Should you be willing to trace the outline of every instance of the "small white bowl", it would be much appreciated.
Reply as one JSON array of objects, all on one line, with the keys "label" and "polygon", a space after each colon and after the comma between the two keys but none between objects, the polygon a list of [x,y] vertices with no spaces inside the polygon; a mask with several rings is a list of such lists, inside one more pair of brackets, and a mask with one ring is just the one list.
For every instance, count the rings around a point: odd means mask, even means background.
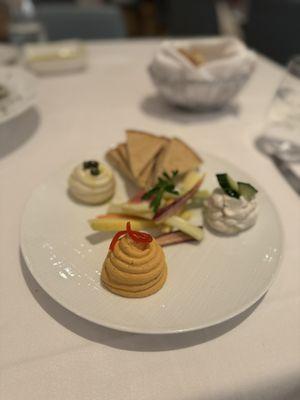
[{"label": "small white bowl", "polygon": [[[164,97],[166,101],[174,105],[189,109],[193,109],[197,110],[218,108],[222,107],[231,101],[237,94],[245,84],[249,78],[255,66],[255,55],[236,39],[207,39],[195,41],[183,41],[171,43],[172,42],[163,43],[148,69],[151,78],[159,93]],[[188,60],[184,60],[177,50],[178,47],[195,43],[201,48],[201,43],[206,43],[203,48],[207,51],[210,42],[212,47],[218,45],[224,41],[224,47],[229,45],[233,47],[236,52],[232,51],[231,55],[226,54],[223,58],[213,60],[213,62],[208,62],[198,67],[193,66]],[[223,64],[225,73],[222,70]]]},{"label": "small white bowl", "polygon": [[84,44],[78,40],[66,40],[62,41],[58,41],[49,43],[38,43],[25,45],[23,59],[25,65],[34,72],[40,75],[53,74],[76,71],[84,69],[86,67],[87,63],[86,49]]}]

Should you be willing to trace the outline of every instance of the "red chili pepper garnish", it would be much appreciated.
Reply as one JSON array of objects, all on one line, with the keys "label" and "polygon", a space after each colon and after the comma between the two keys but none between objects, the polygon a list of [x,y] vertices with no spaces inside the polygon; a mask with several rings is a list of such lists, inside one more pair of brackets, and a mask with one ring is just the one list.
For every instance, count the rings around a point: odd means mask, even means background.
[{"label": "red chili pepper garnish", "polygon": [[150,243],[152,241],[152,237],[149,235],[141,232],[131,231],[130,234],[129,234],[132,239],[137,242]]},{"label": "red chili pepper garnish", "polygon": [[113,238],[110,244],[109,249],[109,250],[113,251],[114,249],[115,244],[116,244],[120,237],[128,233],[126,232],[128,231],[120,231],[116,233]]},{"label": "red chili pepper garnish", "polygon": [[130,222],[128,221],[126,225],[126,230],[117,232],[114,236],[110,244],[109,249],[109,250],[113,251],[115,246],[115,245],[120,238],[126,234],[128,234],[133,241],[140,243],[150,243],[153,239],[151,235],[147,233],[135,231],[134,232],[131,228]]},{"label": "red chili pepper garnish", "polygon": [[131,230],[130,222],[127,222],[126,228],[128,234],[134,241],[144,243],[150,243],[153,239],[151,235],[147,233],[135,231]]}]

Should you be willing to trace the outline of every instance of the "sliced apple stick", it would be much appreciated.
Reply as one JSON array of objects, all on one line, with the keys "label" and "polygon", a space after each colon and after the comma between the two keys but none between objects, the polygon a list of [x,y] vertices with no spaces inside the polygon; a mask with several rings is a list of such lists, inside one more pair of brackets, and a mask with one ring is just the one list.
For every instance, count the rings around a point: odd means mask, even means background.
[{"label": "sliced apple stick", "polygon": [[177,216],[173,216],[171,217],[170,217],[164,221],[165,224],[183,232],[197,240],[200,241],[202,240],[204,236],[204,232],[202,228],[196,226]]},{"label": "sliced apple stick", "polygon": [[186,173],[182,181],[179,185],[179,189],[181,194],[183,195],[185,194],[194,187],[194,186],[199,180],[203,180],[203,174],[200,174],[198,171],[194,170],[193,170]]},{"label": "sliced apple stick", "polygon": [[130,215],[134,217],[139,217],[145,219],[152,219],[153,217],[153,213],[150,209],[148,203],[124,203],[120,204],[110,204],[108,211],[110,213],[114,213]]},{"label": "sliced apple stick", "polygon": [[96,231],[107,231],[105,232],[112,231],[118,231],[126,229],[126,223],[129,221],[133,230],[141,230],[145,229],[154,228],[158,226],[153,222],[155,221],[137,218],[130,216],[114,214],[108,214],[103,216],[102,216],[89,220],[89,223],[92,229]]},{"label": "sliced apple stick", "polygon": [[158,223],[162,222],[173,215],[174,215],[180,211],[186,204],[195,194],[198,190],[203,181],[204,177],[204,174],[201,179],[194,185],[192,189],[191,189],[182,196],[179,197],[171,203],[163,207],[158,210],[154,217],[154,220]]}]

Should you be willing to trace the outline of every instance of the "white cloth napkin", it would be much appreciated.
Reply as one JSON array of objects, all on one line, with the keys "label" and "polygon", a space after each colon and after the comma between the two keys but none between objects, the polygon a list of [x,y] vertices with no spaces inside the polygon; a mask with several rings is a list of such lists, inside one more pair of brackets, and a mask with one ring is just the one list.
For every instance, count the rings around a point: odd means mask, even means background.
[{"label": "white cloth napkin", "polygon": [[[169,80],[174,80],[181,79],[184,75],[185,79],[209,82],[232,79],[238,75],[248,75],[254,68],[256,56],[254,52],[249,50],[243,43],[235,38],[227,37],[221,37],[219,38],[196,39],[190,40],[164,41],[155,56],[152,63],[152,67],[161,77],[163,76]],[[205,62],[199,66],[195,66],[182,54],[177,49],[182,48],[198,50],[203,55]]]}]

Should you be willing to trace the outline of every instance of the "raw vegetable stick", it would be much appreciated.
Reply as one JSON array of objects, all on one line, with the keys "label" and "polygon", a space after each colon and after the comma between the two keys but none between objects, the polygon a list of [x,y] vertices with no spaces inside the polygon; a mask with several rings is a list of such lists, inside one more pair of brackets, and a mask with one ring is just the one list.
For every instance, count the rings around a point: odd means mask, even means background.
[{"label": "raw vegetable stick", "polygon": [[95,218],[89,221],[91,228],[96,231],[117,231],[125,229],[126,223],[130,221],[133,230],[141,230],[158,227],[153,221],[128,216],[124,216],[106,215],[101,217]]}]

